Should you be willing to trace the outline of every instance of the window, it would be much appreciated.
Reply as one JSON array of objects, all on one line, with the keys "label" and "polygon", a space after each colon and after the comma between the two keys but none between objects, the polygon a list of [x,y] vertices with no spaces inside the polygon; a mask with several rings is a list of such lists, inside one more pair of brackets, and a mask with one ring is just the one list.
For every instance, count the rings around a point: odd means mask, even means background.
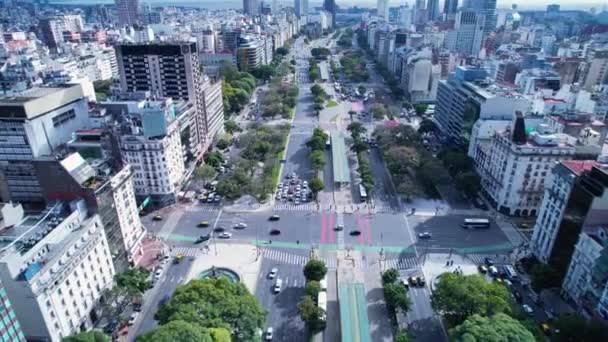
[{"label": "window", "polygon": [[52,118],[53,123],[54,127],[57,127],[75,118],[76,117],[75,112],[73,109],[67,111]]}]

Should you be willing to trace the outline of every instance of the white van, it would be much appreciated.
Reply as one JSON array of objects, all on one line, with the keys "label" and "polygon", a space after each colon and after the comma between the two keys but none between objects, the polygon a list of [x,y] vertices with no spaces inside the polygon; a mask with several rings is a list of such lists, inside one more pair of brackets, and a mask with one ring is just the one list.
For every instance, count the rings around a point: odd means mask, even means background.
[{"label": "white van", "polygon": [[519,280],[519,276],[512,266],[510,265],[505,265],[503,269],[504,269],[505,274],[509,280],[514,281],[515,281]]},{"label": "white van", "polygon": [[320,287],[321,291],[327,291],[327,274],[320,282]]}]

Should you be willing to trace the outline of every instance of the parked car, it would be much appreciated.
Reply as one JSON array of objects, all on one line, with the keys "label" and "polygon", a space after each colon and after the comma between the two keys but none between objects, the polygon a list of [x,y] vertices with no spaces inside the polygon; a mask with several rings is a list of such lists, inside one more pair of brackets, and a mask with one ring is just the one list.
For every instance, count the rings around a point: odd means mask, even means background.
[{"label": "parked car", "polygon": [[234,225],[234,229],[244,229],[248,226],[246,225],[248,224],[242,222],[238,223]]},{"label": "parked car", "polygon": [[267,279],[275,279],[278,273],[278,268],[272,268],[270,272],[269,272],[267,277],[269,278]]},{"label": "parked car", "polygon": [[280,216],[275,214],[275,215],[270,216],[269,219],[271,221],[276,221],[280,220]]},{"label": "parked car", "polygon": [[271,341],[273,338],[273,328],[271,327],[269,327],[264,334],[264,339],[267,341]]},{"label": "parked car", "polygon": [[527,304],[523,304],[522,307],[523,310],[527,315],[532,316],[534,315],[534,310],[528,305]]},{"label": "parked car", "polygon": [[223,232],[219,234],[218,237],[223,239],[227,239],[231,238],[232,234],[233,233],[227,232]]},{"label": "parked car", "polygon": [[478,268],[479,272],[483,274],[487,273],[488,270],[486,266],[484,265],[479,265]]},{"label": "parked car", "polygon": [[161,215],[155,215],[153,218],[154,221],[159,221],[163,219]]},{"label": "parked car", "polygon": [[277,279],[274,285],[273,289],[274,293],[279,293],[281,291],[282,285],[282,279],[278,278],[280,279]]},{"label": "parked car", "polygon": [[137,319],[139,315],[139,312],[133,312],[129,318],[127,325],[132,326],[135,322]]}]

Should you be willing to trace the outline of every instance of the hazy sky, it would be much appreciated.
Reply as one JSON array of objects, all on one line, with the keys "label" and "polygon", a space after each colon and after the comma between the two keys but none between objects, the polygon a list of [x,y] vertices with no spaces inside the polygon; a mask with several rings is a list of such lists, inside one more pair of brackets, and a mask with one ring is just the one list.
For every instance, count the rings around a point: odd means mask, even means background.
[{"label": "hazy sky", "polygon": [[[510,7],[513,3],[518,4],[519,9],[533,9],[544,8],[548,4],[561,4],[563,9],[581,9],[585,10],[595,6],[599,11],[604,7],[608,7],[608,0],[498,0],[498,8],[503,8]],[[140,0],[141,3],[147,2],[154,5],[159,4],[169,5],[172,3],[182,5],[187,4],[191,4],[205,8],[205,4],[209,4],[213,7],[223,4],[227,7],[239,7],[243,0],[224,0],[219,2],[216,0]],[[347,6],[360,5],[358,6],[372,7],[376,7],[376,0],[336,0],[337,5]],[[113,3],[115,0],[50,0],[51,3],[69,3],[80,4],[103,3]],[[408,3],[412,6],[416,0],[390,0],[389,6],[397,6]],[[310,0],[311,6],[317,6],[321,4],[323,0]],[[293,0],[278,0],[279,3],[292,4]],[[443,0],[439,1],[443,4]],[[266,0],[270,2],[273,0]]]}]

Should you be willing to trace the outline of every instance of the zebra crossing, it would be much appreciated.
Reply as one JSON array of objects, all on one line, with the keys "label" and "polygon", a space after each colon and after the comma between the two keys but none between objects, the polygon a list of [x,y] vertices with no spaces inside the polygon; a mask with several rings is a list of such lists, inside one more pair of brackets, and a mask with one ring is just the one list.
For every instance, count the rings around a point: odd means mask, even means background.
[{"label": "zebra crossing", "polygon": [[220,208],[220,206],[219,205],[211,204],[200,204],[202,205],[198,205],[187,207],[186,211],[194,212],[215,213],[219,212]]},{"label": "zebra crossing", "polygon": [[171,252],[170,250],[170,255],[171,257],[175,257],[177,255],[181,255],[185,257],[197,257],[202,254],[203,254],[203,248],[205,247],[200,248],[188,247],[175,247]]},{"label": "zebra crossing", "polygon": [[[275,249],[262,249],[262,253],[261,253],[263,257],[271,260],[278,261],[285,263],[304,266],[310,259],[308,256],[299,255],[282,251]],[[334,258],[320,258],[326,265],[329,269],[333,269],[337,268],[337,260]]]},{"label": "zebra crossing", "polygon": [[297,205],[293,203],[289,202],[288,203],[278,202],[280,203],[275,203],[274,208],[274,210],[279,211],[316,211],[317,209],[317,204],[313,202],[311,202],[301,203]]},{"label": "zebra crossing", "polygon": [[466,254],[467,258],[474,262],[476,264],[483,264],[485,263],[485,259],[488,258],[492,260],[495,264],[511,264],[511,261],[508,255],[500,254]]},{"label": "zebra crossing", "polygon": [[408,257],[406,258],[388,259],[384,261],[385,265],[385,268],[393,268],[401,270],[413,269],[417,267],[417,261],[415,257]]},{"label": "zebra crossing", "polygon": [[376,205],[373,210],[377,213],[384,213],[395,214],[400,212],[399,208],[395,206],[393,206],[387,205],[389,206],[381,205]]}]

